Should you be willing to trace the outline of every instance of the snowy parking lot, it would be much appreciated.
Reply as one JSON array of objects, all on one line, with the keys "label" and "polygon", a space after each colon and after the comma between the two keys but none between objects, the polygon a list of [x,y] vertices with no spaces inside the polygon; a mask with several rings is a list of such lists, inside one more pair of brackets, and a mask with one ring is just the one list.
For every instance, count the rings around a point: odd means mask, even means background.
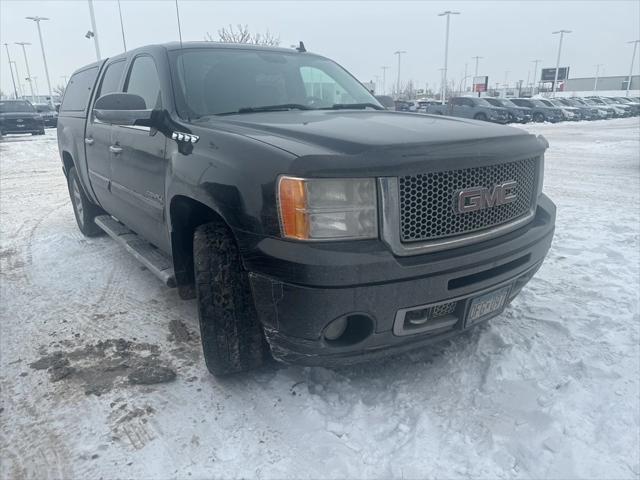
[{"label": "snowy parking lot", "polygon": [[[219,380],[207,373],[201,354],[194,301],[181,301],[175,290],[168,289],[108,237],[85,239],[76,227],[52,129],[43,137],[7,137],[0,144],[0,477],[9,479],[90,478],[417,478],[640,478],[640,296],[640,125],[637,118],[606,121],[529,125],[525,129],[545,135],[551,146],[546,157],[545,190],[558,206],[556,235],[546,263],[513,304],[500,316],[460,337],[424,350],[369,364],[335,370],[269,364],[255,373]],[[149,385],[148,370],[162,377]]]}]

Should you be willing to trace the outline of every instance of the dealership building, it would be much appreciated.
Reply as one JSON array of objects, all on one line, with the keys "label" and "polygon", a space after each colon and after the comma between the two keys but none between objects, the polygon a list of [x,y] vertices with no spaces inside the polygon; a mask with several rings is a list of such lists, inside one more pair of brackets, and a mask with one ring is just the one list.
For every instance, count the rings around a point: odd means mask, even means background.
[{"label": "dealership building", "polygon": [[[601,91],[606,91],[627,90],[628,75],[626,76],[603,76],[597,78],[597,86],[594,90]],[[593,91],[596,84],[596,77],[585,77],[583,78],[570,78],[565,81],[562,87],[562,91],[569,92]],[[640,75],[635,75],[631,77],[631,85],[630,90],[640,90]]]}]

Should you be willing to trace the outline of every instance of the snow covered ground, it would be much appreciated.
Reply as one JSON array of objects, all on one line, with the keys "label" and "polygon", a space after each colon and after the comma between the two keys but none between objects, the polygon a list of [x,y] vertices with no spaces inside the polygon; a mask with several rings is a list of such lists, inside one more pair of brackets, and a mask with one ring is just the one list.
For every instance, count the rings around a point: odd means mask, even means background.
[{"label": "snow covered ground", "polygon": [[[640,236],[640,125],[637,118],[586,123],[526,126],[550,140],[545,189],[558,205],[557,235],[546,263],[506,313],[466,335],[430,349],[371,364],[337,370],[270,365],[248,375],[219,381],[207,373],[201,358],[194,301],[183,302],[108,238],[86,239],[77,230],[59,161],[54,130],[43,137],[13,137],[0,143],[0,475],[4,478],[276,478],[463,478],[640,478],[640,320],[639,316]],[[151,385],[132,384],[123,373],[147,361],[176,370],[175,381]],[[52,375],[43,368],[59,362]]]}]

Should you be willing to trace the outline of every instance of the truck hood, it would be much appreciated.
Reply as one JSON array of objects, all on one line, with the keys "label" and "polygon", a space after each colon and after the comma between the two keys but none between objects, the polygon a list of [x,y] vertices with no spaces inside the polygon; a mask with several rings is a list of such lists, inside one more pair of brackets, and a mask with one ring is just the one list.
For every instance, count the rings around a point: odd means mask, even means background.
[{"label": "truck hood", "polygon": [[194,123],[201,126],[230,131],[264,142],[287,151],[297,156],[346,154],[357,155],[373,150],[426,150],[437,145],[480,143],[485,144],[493,139],[515,139],[519,137],[534,137],[523,130],[485,122],[435,115],[382,111],[328,111],[317,110],[309,111],[266,112],[219,117],[208,117]]}]

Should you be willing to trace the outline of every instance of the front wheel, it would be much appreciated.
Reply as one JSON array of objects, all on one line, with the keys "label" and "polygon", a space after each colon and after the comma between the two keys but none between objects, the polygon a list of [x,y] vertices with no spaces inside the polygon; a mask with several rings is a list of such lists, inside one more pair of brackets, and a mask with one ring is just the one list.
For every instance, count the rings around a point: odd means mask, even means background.
[{"label": "front wheel", "polygon": [[95,205],[89,200],[84,192],[76,171],[75,166],[69,169],[67,180],[68,182],[68,188],[76,220],[80,230],[86,237],[93,237],[101,235],[103,232],[94,222],[95,217],[104,213],[101,208]]},{"label": "front wheel", "polygon": [[540,112],[536,112],[533,116],[534,123],[535,122],[540,123],[546,121],[545,115]]},{"label": "front wheel", "polygon": [[259,366],[263,363],[267,350],[253,301],[247,272],[243,268],[238,248],[229,228],[219,221],[198,226],[193,237],[193,251],[196,294],[202,345],[206,366],[212,374],[219,376],[251,370]]}]

